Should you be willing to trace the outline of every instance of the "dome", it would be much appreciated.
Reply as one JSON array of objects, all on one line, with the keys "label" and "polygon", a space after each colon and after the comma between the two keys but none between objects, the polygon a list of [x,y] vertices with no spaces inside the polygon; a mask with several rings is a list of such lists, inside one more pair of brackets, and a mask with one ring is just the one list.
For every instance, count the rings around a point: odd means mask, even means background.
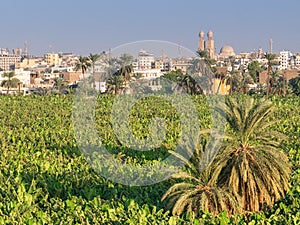
[{"label": "dome", "polygon": [[225,58],[227,58],[231,56],[235,56],[235,54],[234,50],[231,46],[227,45],[225,46],[223,46],[220,51],[220,55]]}]

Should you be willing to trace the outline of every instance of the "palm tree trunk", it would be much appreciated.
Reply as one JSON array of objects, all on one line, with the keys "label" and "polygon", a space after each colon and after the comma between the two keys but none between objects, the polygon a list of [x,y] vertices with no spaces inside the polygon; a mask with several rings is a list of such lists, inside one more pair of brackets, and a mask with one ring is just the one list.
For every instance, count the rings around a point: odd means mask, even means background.
[{"label": "palm tree trunk", "polygon": [[[95,72],[95,66],[93,63],[93,79],[94,77],[93,84],[93,88],[97,89],[96,88]],[[100,83],[99,84],[100,86]]]},{"label": "palm tree trunk", "polygon": [[271,68],[270,70],[270,65],[268,65],[267,80],[266,79],[267,84],[266,97],[267,101],[268,100],[270,88],[270,72]]},{"label": "palm tree trunk", "polygon": [[285,76],[283,73],[283,94],[285,98],[286,96],[286,83]]},{"label": "palm tree trunk", "polygon": [[233,85],[232,87],[233,83],[233,79],[231,75],[230,80],[230,95],[232,95],[233,89]]}]

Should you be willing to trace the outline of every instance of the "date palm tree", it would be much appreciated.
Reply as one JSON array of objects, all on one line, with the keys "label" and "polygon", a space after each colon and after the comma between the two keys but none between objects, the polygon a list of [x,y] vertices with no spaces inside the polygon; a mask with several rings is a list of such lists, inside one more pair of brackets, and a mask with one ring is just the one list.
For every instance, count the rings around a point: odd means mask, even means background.
[{"label": "date palm tree", "polygon": [[16,78],[14,78],[14,72],[7,72],[9,73],[4,73],[3,76],[4,77],[8,79],[2,81],[1,85],[2,87],[6,87],[7,89],[7,94],[9,94],[9,89],[13,87],[14,88],[18,87],[18,85],[20,82],[20,80]]},{"label": "date palm tree", "polygon": [[91,65],[90,61],[88,57],[80,56],[75,65],[75,71],[77,71],[81,70],[83,78],[84,82],[85,80],[85,76],[84,78],[85,73]]},{"label": "date palm tree", "polygon": [[275,54],[267,53],[266,52],[267,66],[267,77],[266,81],[267,85],[266,94],[266,99],[268,99],[270,91],[270,77],[271,75],[273,62],[276,57],[276,55]]},{"label": "date palm tree", "polygon": [[53,86],[57,88],[58,90],[59,95],[63,94],[62,93],[62,91],[66,86],[67,88],[67,84],[68,84],[66,80],[65,79],[60,77],[56,77],[54,80],[54,82]]},{"label": "date palm tree", "polygon": [[203,91],[203,90],[198,83],[193,77],[189,75],[186,75],[182,77],[178,77],[178,80],[176,85],[174,89],[178,92],[178,91],[182,91],[191,95],[196,95],[205,93]]},{"label": "date palm tree", "polygon": [[290,80],[289,81],[289,86],[291,87],[292,91],[292,93],[298,96],[300,96],[300,74],[297,75],[299,76]]},{"label": "date palm tree", "polygon": [[212,179],[217,181],[218,186],[229,188],[241,196],[243,210],[248,211],[259,211],[265,208],[266,206],[271,207],[275,202],[285,195],[285,191],[289,188],[289,176],[291,172],[291,166],[286,155],[280,149],[280,141],[286,137],[270,128],[274,124],[279,121],[272,120],[271,117],[274,110],[272,103],[266,100],[257,100],[247,97],[245,100],[239,99],[228,98],[225,105],[216,109],[226,118],[230,128],[230,134],[227,140],[224,144],[223,149],[215,159]]},{"label": "date palm tree", "polygon": [[186,165],[186,169],[172,176],[178,178],[180,182],[171,186],[167,192],[163,195],[162,200],[167,200],[167,206],[172,209],[172,213],[178,215],[186,211],[194,211],[197,215],[198,209],[208,210],[215,215],[225,209],[230,213],[244,213],[249,211],[254,212],[270,207],[283,196],[289,187],[289,178],[291,171],[291,166],[286,155],[280,149],[280,140],[285,136],[269,128],[277,122],[271,119],[274,108],[271,102],[262,99],[256,100],[247,96],[245,99],[239,98],[227,98],[226,103],[222,106],[215,108],[226,120],[229,126],[229,130],[227,135],[224,139],[221,150],[215,158],[212,163],[208,164],[206,169],[202,170],[202,159],[206,151],[196,149],[195,153],[190,161],[183,156],[173,152],[170,153],[181,159]]},{"label": "date palm tree", "polygon": [[109,77],[107,81],[108,89],[108,93],[113,93],[115,94],[119,93],[122,86],[124,82],[124,77],[122,76],[117,72],[116,73]]},{"label": "date palm tree", "polygon": [[119,74],[124,77],[125,85],[126,87],[127,81],[128,83],[131,79],[131,76],[133,72],[133,66],[131,65],[123,65],[119,71]]},{"label": "date palm tree", "polygon": [[[96,62],[100,59],[100,55],[98,54],[94,54],[90,53],[90,55],[88,57],[89,60],[91,65],[90,65],[92,68],[92,72],[93,70],[92,74],[94,78],[95,78],[95,67]],[[95,79],[94,80],[93,84],[94,86],[95,88]]]},{"label": "date palm tree", "polygon": [[[193,211],[196,215],[201,210],[207,210],[216,215],[225,209],[230,214],[237,213],[241,213],[240,198],[238,194],[229,190],[229,189],[216,186],[216,181],[212,180],[211,177],[213,173],[210,166],[205,170],[202,169],[202,160],[203,150],[196,149],[191,159],[189,159],[172,151],[170,153],[184,162],[186,166],[185,169],[177,173],[172,176],[173,179],[179,179],[181,182],[175,184],[169,188],[162,198],[162,201],[166,201],[166,206],[172,210],[172,215],[179,215],[183,213]],[[203,147],[205,147],[205,143],[203,143]]]},{"label": "date palm tree", "polygon": [[204,50],[198,50],[196,53],[199,58],[204,61],[208,68],[208,71],[204,73],[203,74],[207,76],[209,82],[208,87],[209,85],[209,90],[208,90],[212,95],[213,90],[212,89],[213,85],[213,81],[215,74],[217,71],[216,67],[213,67],[213,65],[217,62],[214,59],[210,58],[210,56],[208,52]]},{"label": "date palm tree", "polygon": [[252,78],[254,82],[258,82],[258,76],[259,74],[262,70],[261,64],[256,60],[252,61],[250,64],[249,62],[248,69],[249,73]]}]

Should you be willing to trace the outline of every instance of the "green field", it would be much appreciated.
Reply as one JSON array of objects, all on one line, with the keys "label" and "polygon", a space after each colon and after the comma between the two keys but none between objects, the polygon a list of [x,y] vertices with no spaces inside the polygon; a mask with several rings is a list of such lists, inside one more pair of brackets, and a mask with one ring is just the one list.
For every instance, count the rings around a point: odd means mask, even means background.
[{"label": "green field", "polygon": [[[276,105],[275,119],[280,119],[280,123],[275,124],[272,128],[288,136],[288,140],[284,141],[283,148],[293,165],[293,172],[290,179],[291,187],[285,198],[277,202],[273,208],[259,213],[250,213],[246,216],[240,215],[228,216],[225,211],[215,216],[204,210],[196,216],[192,213],[184,214],[180,216],[172,216],[161,199],[163,195],[175,181],[171,179],[154,185],[142,187],[131,187],[118,184],[104,178],[93,170],[81,153],[74,136],[74,126],[72,120],[73,95],[33,96],[0,96],[0,144],[1,148],[0,159],[0,224],[171,224],[300,224],[300,97],[272,97],[271,101]],[[168,155],[168,150],[173,150],[180,135],[179,116],[168,103],[155,99],[137,104],[139,110],[133,111],[131,115],[131,127],[137,136],[142,137],[149,132],[147,125],[152,117],[157,116],[165,118],[168,130],[165,140],[161,146],[151,151],[137,153],[121,145],[118,141],[111,127],[110,118],[111,110],[115,96],[111,95],[100,95],[96,110],[97,131],[107,149],[121,160],[139,165],[161,160]],[[200,115],[199,126],[207,129],[210,125],[210,114],[206,99],[202,96],[192,96],[193,100]]]}]

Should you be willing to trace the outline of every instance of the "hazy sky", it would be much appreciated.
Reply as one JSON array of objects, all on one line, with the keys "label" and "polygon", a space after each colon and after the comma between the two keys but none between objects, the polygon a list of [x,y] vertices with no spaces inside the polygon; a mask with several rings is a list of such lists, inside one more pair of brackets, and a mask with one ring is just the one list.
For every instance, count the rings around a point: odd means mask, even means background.
[{"label": "hazy sky", "polygon": [[28,41],[30,54],[41,55],[46,52],[72,52],[78,54],[98,53],[125,43],[142,40],[162,40],[177,43],[192,50],[197,50],[198,33],[201,29],[206,33],[211,29],[214,33],[215,45],[218,52],[223,45],[229,44],[239,53],[243,51],[252,51],[261,47],[266,52],[269,48],[269,40],[272,36],[274,44],[274,51],[278,52],[283,49],[295,52],[300,52],[300,20],[299,16],[300,6],[300,0],[289,0],[283,1],[273,0],[254,0],[250,1],[234,0],[221,1],[211,0],[189,0],[185,1],[157,0],[148,1],[136,0],[119,1],[115,0],[87,0],[83,1],[69,0],[7,0],[1,2],[1,9],[0,16],[1,22],[0,47],[7,48],[24,47],[24,40]]}]

